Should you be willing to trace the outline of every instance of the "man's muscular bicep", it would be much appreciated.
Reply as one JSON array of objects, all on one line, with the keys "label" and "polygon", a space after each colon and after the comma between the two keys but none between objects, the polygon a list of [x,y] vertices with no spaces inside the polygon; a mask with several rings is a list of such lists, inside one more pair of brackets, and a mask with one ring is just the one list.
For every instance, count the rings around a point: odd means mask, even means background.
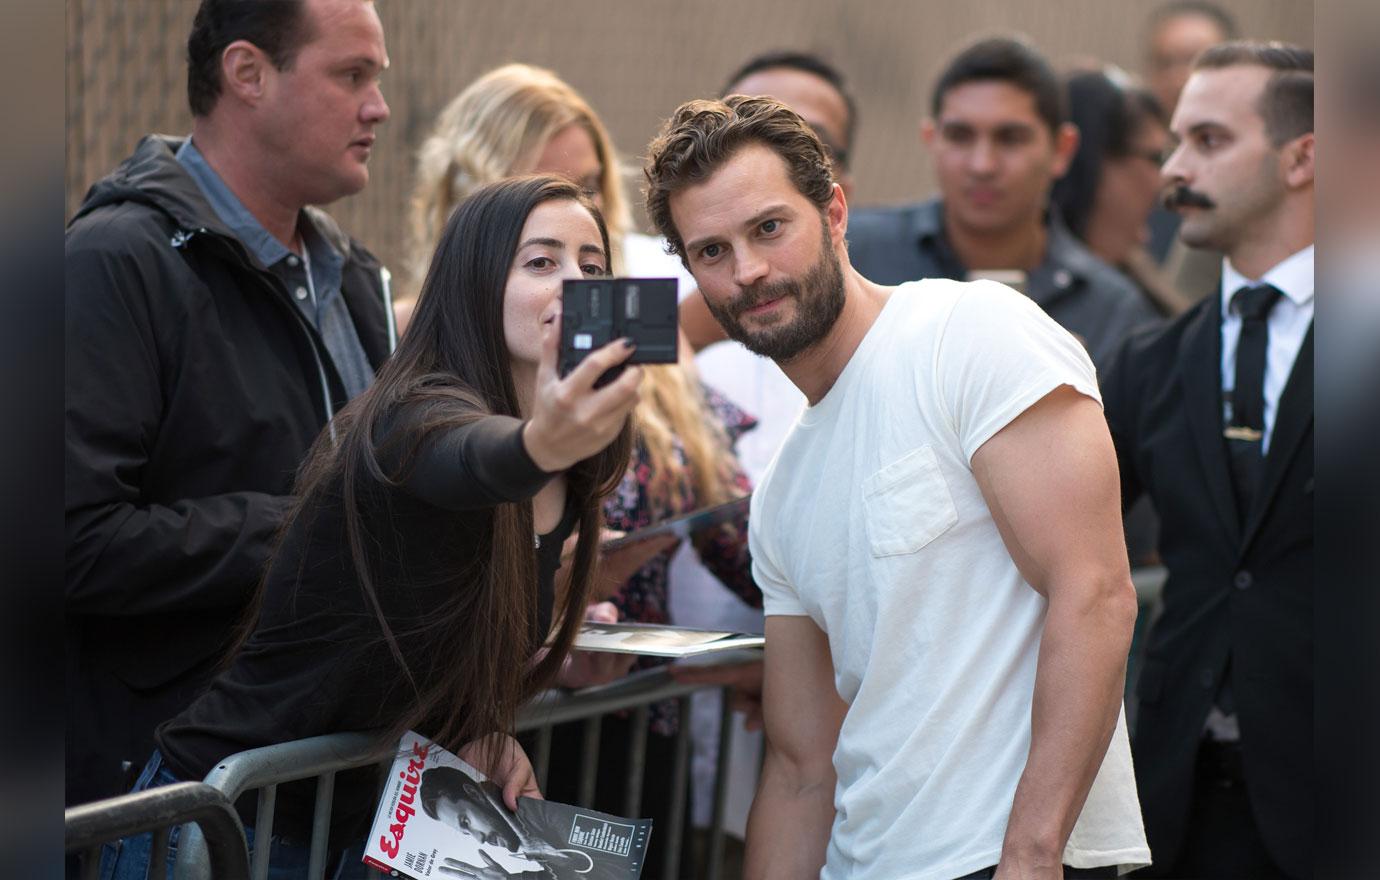
[{"label": "man's muscular bicep", "polygon": [[[1060,386],[1018,416],[979,448],[972,460],[973,472],[1007,548],[1025,580],[1043,595],[1055,583],[1070,582],[1070,575],[1126,570],[1127,563],[1120,511],[1119,478],[1115,453],[1103,414],[1097,402],[1068,386]],[[1086,582],[1084,577],[1072,577],[1073,582]]]}]

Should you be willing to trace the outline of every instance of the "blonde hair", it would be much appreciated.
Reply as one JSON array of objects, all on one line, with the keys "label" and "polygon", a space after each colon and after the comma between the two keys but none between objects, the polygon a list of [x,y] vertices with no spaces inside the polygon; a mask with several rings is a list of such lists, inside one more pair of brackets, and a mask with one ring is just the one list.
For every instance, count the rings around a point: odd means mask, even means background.
[{"label": "blonde hair", "polygon": [[[432,132],[420,147],[410,208],[409,286],[400,299],[416,296],[445,223],[457,205],[480,186],[533,170],[545,145],[565,127],[577,123],[589,133],[602,166],[600,198],[612,248],[611,269],[615,275],[624,274],[622,239],[632,228],[618,157],[605,127],[581,94],[549,70],[516,62],[496,68],[470,84],[441,111]],[[687,502],[682,487],[689,485],[699,506],[728,501],[735,493],[729,442],[706,402],[691,361],[683,358],[680,364],[644,368],[643,396],[634,413],[634,426],[647,451],[652,473],[647,495],[678,509]],[[674,453],[678,441],[686,458],[683,466]]]},{"label": "blonde hair", "polygon": [[614,272],[621,272],[621,241],[632,225],[620,177],[620,164],[606,129],[582,96],[550,70],[523,64],[509,64],[492,70],[469,85],[439,114],[434,129],[419,149],[414,187],[410,205],[410,255],[411,291],[419,289],[444,224],[458,203],[480,186],[533,170],[544,146],[559,132],[573,123],[582,126],[590,135],[603,169],[600,197],[615,254]]}]

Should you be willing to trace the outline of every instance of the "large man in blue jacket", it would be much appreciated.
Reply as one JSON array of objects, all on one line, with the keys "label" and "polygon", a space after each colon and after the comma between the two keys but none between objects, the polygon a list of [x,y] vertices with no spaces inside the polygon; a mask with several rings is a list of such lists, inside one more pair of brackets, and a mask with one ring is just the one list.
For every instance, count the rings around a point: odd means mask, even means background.
[{"label": "large man in blue jacket", "polygon": [[244,3],[202,0],[188,40],[188,96],[194,122],[187,140],[147,136],[128,159],[91,189],[66,234],[66,487],[67,802],[117,794],[152,751],[154,726],[180,709],[207,681],[246,611],[291,500],[293,474],[313,440],[347,400],[367,387],[394,342],[386,270],[317,208],[365,187],[376,127],[389,117],[377,80],[388,62],[379,18],[368,0]]}]

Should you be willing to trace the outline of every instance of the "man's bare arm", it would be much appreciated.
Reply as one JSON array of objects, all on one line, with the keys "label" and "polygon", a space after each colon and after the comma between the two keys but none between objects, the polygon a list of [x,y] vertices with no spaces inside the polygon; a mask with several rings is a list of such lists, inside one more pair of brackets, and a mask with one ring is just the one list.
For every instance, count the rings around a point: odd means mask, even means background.
[{"label": "man's bare arm", "polygon": [[1046,396],[985,443],[973,457],[973,470],[1005,544],[1025,580],[1049,600],[1038,660],[1032,710],[1032,738],[1026,766],[1017,786],[996,878],[1062,878],[1062,852],[1103,759],[1120,712],[1127,656],[1136,614],[1136,597],[1130,577],[1122,529],[1117,464],[1103,414],[1095,402],[1065,385]]},{"label": "man's bare arm", "polygon": [[823,865],[834,814],[835,771],[831,760],[846,707],[835,691],[831,654],[826,636],[808,616],[769,616],[766,620],[764,707],[767,753],[747,827],[745,877],[751,880],[791,880],[818,876]]}]

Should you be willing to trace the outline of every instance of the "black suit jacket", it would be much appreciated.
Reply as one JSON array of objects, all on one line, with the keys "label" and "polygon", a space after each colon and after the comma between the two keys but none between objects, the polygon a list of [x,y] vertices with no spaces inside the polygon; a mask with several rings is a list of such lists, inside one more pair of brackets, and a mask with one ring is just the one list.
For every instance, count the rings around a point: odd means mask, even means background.
[{"label": "black suit jacket", "polygon": [[1313,685],[1312,608],[1314,539],[1313,334],[1311,326],[1281,397],[1260,487],[1242,525],[1237,513],[1222,425],[1220,298],[1212,295],[1167,326],[1130,337],[1103,383],[1104,403],[1120,464],[1124,504],[1148,492],[1161,519],[1160,553],[1170,573],[1163,593],[1164,611],[1150,631],[1138,689],[1139,705],[1133,747],[1138,785],[1152,857],[1158,865],[1173,863],[1183,841],[1194,776],[1195,757],[1222,675],[1230,674],[1241,731],[1244,768],[1253,813],[1268,850],[1281,868],[1296,876],[1310,873],[1313,829],[1312,748]]}]

